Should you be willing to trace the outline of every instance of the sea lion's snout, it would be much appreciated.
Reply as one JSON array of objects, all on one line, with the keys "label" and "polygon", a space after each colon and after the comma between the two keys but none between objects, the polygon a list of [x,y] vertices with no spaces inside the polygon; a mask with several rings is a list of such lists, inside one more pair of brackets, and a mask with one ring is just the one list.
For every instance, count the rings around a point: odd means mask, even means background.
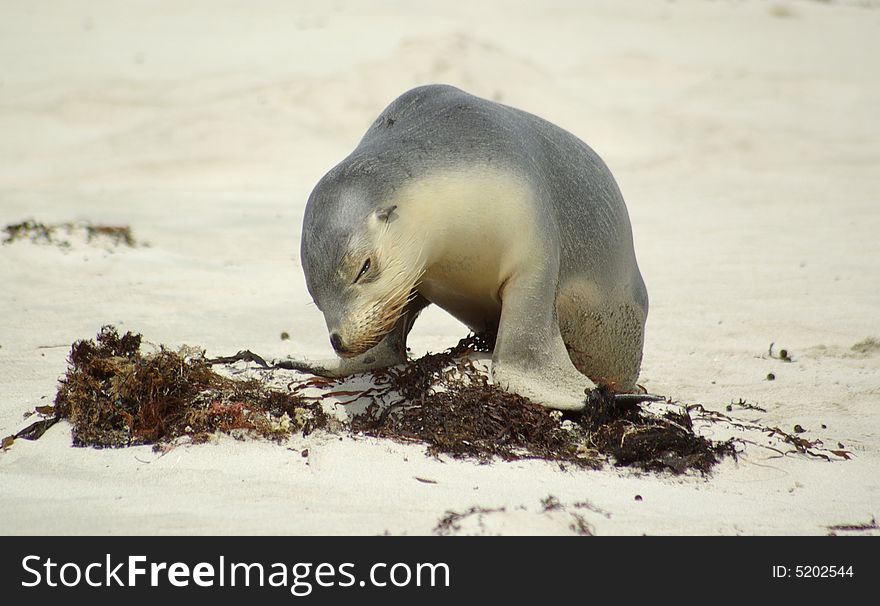
[{"label": "sea lion's snout", "polygon": [[357,307],[341,315],[338,320],[328,321],[329,342],[336,354],[342,358],[352,358],[363,354],[380,342],[394,326],[401,314],[402,308],[398,306],[388,309],[383,305],[374,305],[365,307]]},{"label": "sea lion's snout", "polygon": [[338,356],[344,358],[350,358],[359,355],[368,349],[373,344],[368,344],[365,349],[359,346],[358,341],[353,341],[349,338],[344,338],[340,331],[331,329],[329,336],[330,343],[333,349]]}]

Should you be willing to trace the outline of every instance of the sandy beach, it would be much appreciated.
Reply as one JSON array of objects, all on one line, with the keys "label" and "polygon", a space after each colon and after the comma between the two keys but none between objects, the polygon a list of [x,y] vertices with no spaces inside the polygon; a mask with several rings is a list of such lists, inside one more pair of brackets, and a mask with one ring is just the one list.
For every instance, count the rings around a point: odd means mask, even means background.
[{"label": "sandy beach", "polygon": [[[34,420],[23,415],[54,399],[72,341],[93,337],[105,323],[141,333],[152,346],[199,346],[215,357],[248,348],[267,357],[332,355],[323,318],[310,301],[298,259],[303,206],[316,181],[350,151],[380,111],[402,91],[438,81],[543,116],[588,142],[610,166],[628,204],[638,258],[651,300],[640,383],[651,392],[718,411],[742,401],[763,411],[734,406],[731,415],[788,431],[850,453],[850,459],[826,460],[764,448],[760,432],[708,476],[637,473],[628,469],[577,470],[539,461],[479,463],[426,456],[424,446],[319,431],[285,445],[226,437],[157,454],[148,446],[109,450],[72,447],[69,424],[59,423],[37,441],[18,440],[0,456],[0,534],[432,534],[448,511],[462,513],[458,534],[571,534],[575,503],[593,534],[828,534],[837,525],[868,525],[880,515],[880,237],[880,2],[644,0],[529,3],[494,0],[464,3],[352,2],[52,2],[8,0],[0,8],[0,227],[26,220],[128,225],[139,244],[129,249],[70,235],[69,247],[21,241],[0,245],[0,436],[13,434]],[[468,331],[440,309],[428,308],[408,340],[414,356],[447,349]],[[563,506],[547,511],[548,496]]]}]

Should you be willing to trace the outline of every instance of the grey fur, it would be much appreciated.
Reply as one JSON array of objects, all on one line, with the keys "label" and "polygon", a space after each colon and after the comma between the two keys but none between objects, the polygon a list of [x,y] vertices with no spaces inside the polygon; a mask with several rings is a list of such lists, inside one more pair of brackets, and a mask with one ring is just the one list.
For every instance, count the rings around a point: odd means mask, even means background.
[{"label": "grey fur", "polygon": [[[443,170],[454,171],[462,167],[483,166],[505,171],[526,181],[535,193],[535,224],[549,260],[546,275],[528,278],[528,292],[545,292],[544,299],[522,304],[522,313],[536,320],[536,336],[499,326],[500,316],[481,319],[463,318],[475,331],[499,330],[499,339],[493,361],[501,367],[511,359],[522,372],[541,373],[542,340],[550,342],[557,325],[572,361],[579,371],[597,381],[612,383],[622,392],[634,388],[641,361],[648,297],[635,257],[630,223],[621,193],[607,166],[590,147],[568,132],[530,113],[473,96],[449,85],[429,85],[406,92],[388,106],[368,130],[354,151],[320,180],[307,202],[303,224],[301,258],[308,288],[331,328],[341,320],[355,293],[337,271],[344,256],[363,236],[361,226],[372,213],[385,211],[399,188]],[[340,361],[341,365],[305,363],[302,367],[337,375],[404,361],[405,341],[417,313],[430,302],[419,294],[384,341],[358,359]],[[601,294],[600,300],[583,293],[584,283]],[[521,304],[512,299],[503,301],[503,308]],[[544,317],[553,324],[542,334]],[[385,215],[391,221],[403,208]],[[534,350],[524,357],[522,349]]]}]

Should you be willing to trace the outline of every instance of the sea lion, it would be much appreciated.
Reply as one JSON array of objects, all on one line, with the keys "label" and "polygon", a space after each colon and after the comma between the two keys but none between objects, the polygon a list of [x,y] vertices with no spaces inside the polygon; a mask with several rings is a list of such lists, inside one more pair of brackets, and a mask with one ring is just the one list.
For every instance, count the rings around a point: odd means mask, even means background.
[{"label": "sea lion", "polygon": [[372,124],[354,151],[320,180],[307,201],[302,229],[301,260],[308,290],[325,318],[336,360],[296,362],[293,367],[334,378],[406,362],[406,339],[419,312],[433,302],[477,332],[497,334],[491,370],[495,384],[553,409],[580,409],[598,382],[620,393],[634,390],[641,362],[648,298],[634,252],[631,226],[621,193],[607,166],[591,148],[568,132],[532,114],[469,94],[450,85],[429,85],[410,90],[393,101]]}]

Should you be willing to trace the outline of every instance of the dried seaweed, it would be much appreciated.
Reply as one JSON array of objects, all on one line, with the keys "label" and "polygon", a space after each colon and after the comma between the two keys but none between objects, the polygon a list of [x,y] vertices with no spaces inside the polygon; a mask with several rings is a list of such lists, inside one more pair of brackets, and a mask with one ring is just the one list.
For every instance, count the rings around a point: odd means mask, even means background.
[{"label": "dried seaweed", "polygon": [[55,414],[57,419],[68,419],[73,427],[73,443],[80,446],[111,447],[167,442],[184,435],[191,436],[194,441],[202,441],[213,432],[249,431],[266,438],[283,439],[293,431],[307,433],[327,422],[321,407],[292,394],[270,389],[256,380],[235,380],[215,373],[199,351],[189,350],[175,352],[162,348],[157,352],[145,355],[140,352],[141,336],[129,332],[121,336],[113,327],[105,326],[95,341],[84,340],[74,343],[70,353],[68,370],[55,398]]},{"label": "dried seaweed", "polygon": [[827,526],[828,534],[830,536],[837,536],[838,532],[852,533],[865,532],[880,530],[875,517],[872,517],[870,522],[864,523],[843,524]]},{"label": "dried seaweed", "polygon": [[[42,431],[58,418],[71,421],[75,445],[105,447],[167,443],[185,435],[195,442],[207,440],[213,432],[249,433],[265,438],[281,440],[295,432],[327,427],[329,421],[320,404],[327,397],[369,400],[365,413],[352,417],[350,428],[353,434],[427,444],[429,455],[448,455],[482,461],[536,459],[587,468],[599,468],[611,458],[617,465],[682,473],[690,469],[706,473],[723,457],[736,454],[733,441],[713,442],[697,434],[691,421],[693,412],[707,412],[701,406],[653,413],[634,399],[622,400],[606,388],[591,393],[582,412],[562,414],[491,385],[485,372],[473,362],[471,352],[490,352],[494,345],[492,336],[470,336],[445,352],[423,356],[402,366],[374,371],[370,388],[359,390],[340,388],[342,381],[313,378],[289,382],[287,390],[273,388],[259,381],[234,379],[215,373],[211,365],[245,361],[268,373],[282,367],[246,350],[234,356],[206,359],[200,350],[171,351],[161,346],[155,353],[141,354],[141,335],[129,333],[121,335],[109,325],[93,340],[77,341],[71,348],[68,370],[57,393],[54,409],[39,410],[45,418],[25,430]],[[816,456],[810,443],[774,428],[770,430],[802,452]],[[310,397],[300,395],[305,388],[319,389],[321,395]]]},{"label": "dried seaweed", "polygon": [[[578,502],[571,504],[564,504],[556,496],[550,495],[540,500],[540,513],[545,515],[554,516],[558,521],[568,519],[568,529],[572,534],[582,536],[593,536],[595,531],[582,511],[586,509],[609,519],[612,515],[586,502]],[[470,532],[487,533],[486,517],[496,513],[504,513],[508,511],[507,507],[493,508],[488,508],[480,506],[472,506],[463,512],[458,512],[451,510],[446,510],[433,529],[433,534],[441,536],[450,536],[459,534],[462,530],[462,520],[471,519],[477,527]],[[521,511],[529,511],[528,507],[521,505],[514,509]],[[571,511],[572,508],[579,511]]]},{"label": "dried seaweed", "polygon": [[669,470],[675,473],[681,473],[693,469],[706,473],[724,456],[736,456],[736,451],[732,440],[713,442],[695,433],[689,414],[668,411],[662,416],[647,415],[638,411],[629,414],[627,418],[617,419],[596,428],[589,437],[598,451],[612,455],[618,465],[638,467],[645,470]]},{"label": "dried seaweed", "polygon": [[50,406],[38,406],[35,410],[40,414],[41,418],[27,426],[15,434],[3,437],[0,441],[0,450],[5,451],[9,449],[16,439],[37,440],[50,428],[57,423],[60,419],[54,416],[54,408]]},{"label": "dried seaweed", "polygon": [[465,519],[471,516],[477,516],[477,520],[481,529],[486,530],[483,521],[483,516],[489,514],[506,512],[506,507],[494,508],[488,508],[477,506],[473,506],[461,513],[450,510],[446,511],[433,530],[434,534],[442,536],[448,536],[458,533],[461,529],[460,522]]},{"label": "dried seaweed", "polygon": [[[687,412],[662,416],[647,413],[635,402],[621,404],[608,389],[600,389],[592,393],[583,412],[564,414],[534,404],[522,396],[504,391],[488,383],[487,376],[464,355],[472,351],[491,351],[493,339],[486,336],[471,336],[446,352],[428,355],[402,367],[377,373],[376,380],[385,384],[384,390],[372,395],[374,403],[352,420],[352,431],[371,436],[428,444],[429,453],[489,460],[545,459],[581,467],[600,468],[610,454],[618,465],[682,473],[691,468],[706,473],[724,455],[736,455],[732,441],[715,443],[696,434]],[[399,394],[400,398],[384,408],[379,403],[382,397]]]},{"label": "dried seaweed", "polygon": [[495,457],[507,460],[534,458],[566,462],[586,467],[600,467],[602,462],[581,448],[572,431],[565,429],[560,422],[558,415],[517,395],[505,392],[494,386],[463,385],[438,392],[424,392],[416,399],[397,405],[387,414],[374,414],[377,408],[371,408],[367,414],[356,416],[352,421],[352,431],[376,437],[427,443],[429,452],[433,454],[443,453],[462,458],[473,458],[488,461]]},{"label": "dried seaweed", "polygon": [[123,225],[109,225],[86,223],[70,223],[47,224],[29,219],[19,223],[7,224],[3,230],[6,235],[2,244],[8,244],[18,241],[28,241],[53,245],[63,248],[69,248],[71,244],[68,238],[75,233],[80,233],[88,243],[97,242],[104,242],[114,246],[121,246],[134,247],[137,243],[129,226]]}]

